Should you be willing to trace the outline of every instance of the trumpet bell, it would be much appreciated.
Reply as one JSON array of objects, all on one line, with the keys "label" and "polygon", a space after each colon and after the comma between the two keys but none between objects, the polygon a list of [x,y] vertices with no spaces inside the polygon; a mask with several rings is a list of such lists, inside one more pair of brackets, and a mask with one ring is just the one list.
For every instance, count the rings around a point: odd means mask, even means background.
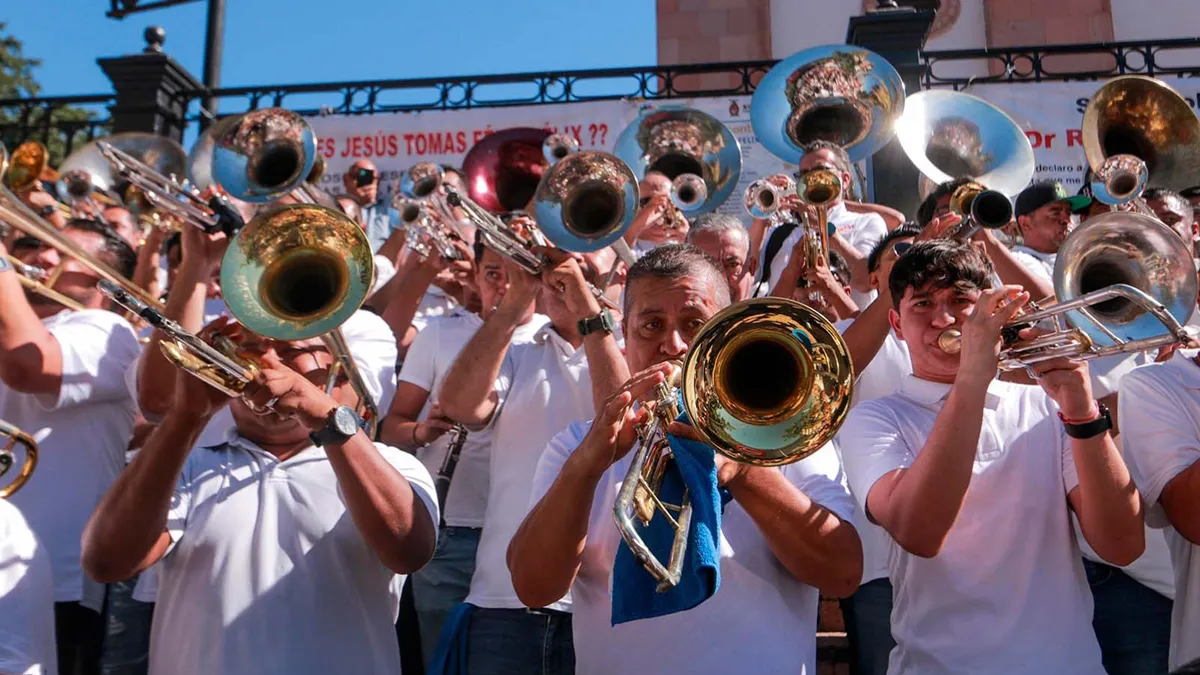
[{"label": "trumpet bell", "polygon": [[94,140],[65,158],[59,167],[59,178],[56,187],[61,198],[68,201],[74,201],[88,197],[93,190],[112,195],[117,194],[117,189],[124,180],[114,169],[112,164],[100,150],[100,144],[104,143],[133,157],[163,176],[182,176],[186,170],[187,154],[180,144],[168,138],[145,132],[128,132]]},{"label": "trumpet bell", "polygon": [[[1057,255],[1054,276],[1055,293],[1060,302],[1066,302],[1088,293],[1116,284],[1127,284],[1145,293],[1161,304],[1182,325],[1188,322],[1196,308],[1198,282],[1191,247],[1172,230],[1153,217],[1134,212],[1111,212],[1091,218],[1074,230],[1063,243]],[[1162,335],[1162,323],[1138,304],[1120,297],[1094,305],[1088,310],[1104,327],[1097,326],[1078,310],[1067,311],[1066,319],[1072,326],[1084,332],[1093,344],[1103,348],[1116,344],[1109,332],[1126,341]]]},{"label": "trumpet bell", "polygon": [[1185,98],[1164,82],[1146,76],[1128,75],[1111,79],[1092,96],[1085,111],[1082,126],[1082,138],[1086,157],[1093,171],[1099,171],[1109,157],[1116,155],[1133,155],[1146,163],[1150,184],[1178,191],[1197,184],[1197,167],[1200,163],[1200,122]]},{"label": "trumpet bell", "polygon": [[268,108],[248,112],[238,117],[215,141],[213,149],[212,177],[232,198],[251,203],[263,203],[279,199],[301,186],[309,175],[316,160],[316,137],[310,125],[297,113],[280,108]]},{"label": "trumpet bell", "polygon": [[549,164],[547,157],[547,141],[552,135],[543,129],[519,127],[501,130],[486,137],[472,147],[464,158],[462,165],[469,198],[494,215],[525,209],[535,194]]},{"label": "trumpet bell", "polygon": [[545,175],[534,196],[534,215],[539,231],[556,247],[575,252],[591,252],[607,247],[623,236],[635,218],[639,196],[637,180],[629,166],[613,154],[591,151],[582,151],[570,155],[554,164]]},{"label": "trumpet bell", "polygon": [[670,193],[672,201],[683,213],[690,215],[700,212],[707,199],[707,187],[703,179],[695,174],[685,173],[677,177],[672,183]]},{"label": "trumpet bell", "polygon": [[788,162],[798,162],[803,150],[801,146],[816,140],[827,140],[843,146],[853,163],[871,156],[891,140],[893,124],[906,106],[904,84],[895,68],[884,58],[869,50],[845,45],[824,45],[801,51],[775,65],[760,81],[751,101],[751,123],[758,140],[774,155]]},{"label": "trumpet bell", "polygon": [[328,333],[342,324],[361,307],[371,290],[374,278],[374,263],[369,243],[361,227],[338,211],[314,204],[291,204],[258,216],[244,228],[227,248],[221,268],[222,293],[232,315],[249,330],[269,338],[287,341],[307,339]]},{"label": "trumpet bell", "polygon": [[708,444],[729,458],[758,466],[776,466],[801,460],[824,446],[839,429],[850,409],[855,377],[848,348],[833,325],[817,312],[800,303],[783,298],[757,298],[734,304],[712,317],[693,340],[684,363],[681,381],[684,405],[696,429]]},{"label": "trumpet bell", "polygon": [[1093,177],[1089,184],[1095,199],[1105,204],[1117,206],[1132,202],[1144,192],[1149,179],[1149,170],[1146,162],[1133,155],[1120,154],[1108,157],[1093,173]]},{"label": "trumpet bell", "polygon": [[564,158],[568,155],[579,151],[579,145],[575,138],[566,134],[554,134],[547,137],[543,144],[543,152],[545,160],[550,164],[553,164],[559,160]]},{"label": "trumpet bell", "polygon": [[441,186],[444,175],[442,168],[437,164],[429,162],[422,162],[411,167],[401,175],[399,191],[403,198],[416,201],[424,200],[432,195]]},{"label": "trumpet bell", "polygon": [[[658,171],[674,182],[684,175],[696,176],[705,184],[707,195],[701,202],[687,209],[679,207],[691,216],[713,211],[725,202],[736,189],[742,166],[741,145],[728,127],[708,113],[679,105],[667,105],[645,112],[625,128],[616,141],[613,153],[629,166],[639,181],[650,171]],[[684,179],[694,184],[695,179]]]},{"label": "trumpet bell", "polygon": [[796,193],[795,179],[789,173],[781,173],[754,181],[747,189],[744,198],[744,204],[747,211],[753,218],[764,219],[768,218],[782,207],[784,199],[789,195]]},{"label": "trumpet bell", "polygon": [[4,174],[4,183],[14,192],[20,193],[33,187],[47,168],[49,160],[46,146],[36,141],[28,141],[19,145],[12,153],[7,170]]},{"label": "trumpet bell", "polygon": [[1035,162],[1032,146],[1023,130],[1001,109],[975,96],[951,91],[931,90],[913,94],[906,99],[904,112],[896,122],[896,137],[906,154],[923,176],[935,185],[962,177],[968,177],[988,188],[1009,195],[1016,194],[1029,184],[1034,174]]}]

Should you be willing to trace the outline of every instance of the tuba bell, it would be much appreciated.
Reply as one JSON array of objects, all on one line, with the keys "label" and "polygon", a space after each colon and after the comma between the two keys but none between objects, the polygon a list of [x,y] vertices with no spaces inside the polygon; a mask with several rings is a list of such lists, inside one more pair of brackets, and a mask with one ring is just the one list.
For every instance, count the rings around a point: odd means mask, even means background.
[{"label": "tuba bell", "polygon": [[710,114],[699,110],[678,105],[664,105],[643,113],[623,130],[615,142],[614,154],[630,167],[639,182],[650,171],[660,172],[672,181],[671,200],[684,214],[690,217],[713,211],[723,204],[735,190],[741,173],[742,161],[740,144],[729,128]]},{"label": "tuba bell", "polygon": [[922,198],[938,184],[964,177],[971,179],[971,183],[961,187],[951,196],[951,210],[964,218],[956,237],[966,238],[980,228],[1000,228],[1011,222],[1013,211],[1010,196],[1020,192],[1034,177],[1035,161],[1032,146],[1023,130],[1001,109],[975,96],[953,91],[930,90],[908,96],[904,112],[896,123],[896,137],[908,158],[921,173]]},{"label": "tuba bell", "polygon": [[[679,582],[692,506],[686,493],[679,504],[668,504],[658,495],[670,450],[663,430],[677,415],[677,395],[682,394],[683,409],[704,442],[729,459],[757,466],[778,466],[799,461],[823,447],[841,427],[850,409],[855,374],[849,351],[834,326],[818,313],[799,302],[780,298],[757,298],[736,303],[713,316],[693,339],[677,379],[659,387],[650,421],[639,432],[640,441],[614,505],[614,515],[619,531],[637,560],[659,581],[658,591],[668,590]],[[638,532],[660,514],[675,528],[675,540],[668,563],[663,565]]]},{"label": "tuba bell", "polygon": [[1092,96],[1085,111],[1082,126],[1082,138],[1086,157],[1093,174],[1091,188],[1096,199],[1110,205],[1125,204],[1138,199],[1147,184],[1178,191],[1199,183],[1196,163],[1200,153],[1200,122],[1187,101],[1165,82],[1146,76],[1128,75],[1112,78]]},{"label": "tuba bell", "polygon": [[751,123],[758,140],[772,154],[787,162],[796,163],[804,152],[802,146],[816,140],[828,140],[844,148],[852,162],[858,162],[874,154],[892,139],[894,122],[906,107],[904,84],[895,68],[884,58],[869,50],[847,45],[824,45],[801,51],[776,64],[759,82],[751,101]]},{"label": "tuba bell", "polygon": [[[1057,301],[1045,307],[1033,306],[1033,311],[1020,315],[1008,326],[1000,356],[1001,369],[1014,369],[1061,356],[1085,361],[1115,354],[1141,352],[1190,341],[1195,331],[1185,326],[1196,309],[1198,281],[1190,248],[1174,231],[1151,216],[1129,212],[1111,212],[1090,218],[1067,236],[1057,255],[1053,280]],[[1018,338],[1018,330],[1049,319],[1055,326],[1054,332],[1029,339]],[[939,340],[939,346],[948,353],[956,353],[961,347],[961,335],[957,329],[948,329]]]},{"label": "tuba bell", "polygon": [[0,498],[8,498],[19,490],[28,481],[35,469],[38,457],[38,445],[33,437],[7,422],[0,420],[0,437],[7,439],[3,447],[0,447],[0,478],[4,477],[16,463],[13,451],[18,445],[24,449],[24,461],[15,479],[8,485],[0,489]]}]

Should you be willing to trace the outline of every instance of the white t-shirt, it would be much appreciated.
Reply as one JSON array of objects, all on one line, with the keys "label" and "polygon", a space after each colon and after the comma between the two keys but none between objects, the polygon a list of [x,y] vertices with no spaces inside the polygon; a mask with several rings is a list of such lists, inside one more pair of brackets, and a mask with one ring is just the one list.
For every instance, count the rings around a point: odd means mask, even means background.
[{"label": "white t-shirt", "polygon": [[445,315],[452,311],[459,306],[455,299],[439,287],[431,284],[423,296],[411,325],[418,331],[422,330],[432,318]]},{"label": "white t-shirt", "polygon": [[[899,390],[900,384],[912,371],[907,344],[898,338],[890,329],[881,348],[855,381],[853,399],[853,405],[892,394]],[[863,545],[864,557],[862,584],[878,579],[888,577],[888,554],[892,539],[885,529],[869,521],[856,499],[855,523]],[[838,322],[834,325],[841,334],[855,321],[850,319]],[[841,455],[840,434],[833,440]]]},{"label": "white t-shirt", "polygon": [[[858,213],[849,211],[841,201],[828,210],[827,217],[829,222],[835,226],[837,234],[843,238],[857,251],[866,257],[879,240],[887,234],[886,222],[876,213]],[[794,246],[799,242],[805,230],[803,227],[796,227],[784,241],[771,266],[771,272],[765,292],[769,292],[775,287],[788,263]],[[877,295],[875,291],[861,292],[852,289],[850,296],[860,309],[864,309]],[[760,269],[765,269],[766,243],[778,225],[766,231],[760,256]]]},{"label": "white t-shirt", "polygon": [[5,499],[0,499],[0,672],[27,675],[57,675],[54,611],[54,591],[49,555],[27,524],[20,511]]},{"label": "white t-shirt", "polygon": [[[548,324],[538,331],[531,343],[510,346],[496,385],[501,401],[493,420],[492,461],[484,525],[476,558],[476,567],[466,602],[484,608],[524,608],[514,590],[506,559],[507,547],[529,510],[533,480],[539,459],[551,438],[573,421],[591,418],[594,414],[589,365],[583,348],[575,349]],[[570,611],[570,594],[548,608]]]},{"label": "white t-shirt", "polygon": [[1148,505],[1147,523],[1164,528],[1171,554],[1175,576],[1176,591],[1172,617],[1170,668],[1176,668],[1200,656],[1200,547],[1188,541],[1169,525],[1159,501],[1163,490],[1171,480],[1200,460],[1200,367],[1192,360],[1198,353],[1194,350],[1180,350],[1170,361],[1145,366],[1126,376],[1122,382],[1119,411],[1126,463],[1135,482]]},{"label": "white t-shirt", "polygon": [[[756,675],[816,675],[816,628],[819,591],[794,578],[775,557],[754,521],[735,500],[725,507],[720,534],[721,586],[712,597],[689,611],[612,626],[612,572],[618,547],[624,545],[613,518],[613,504],[634,456],[632,452],[606,471],[598,483],[590,512],[587,541],[578,575],[572,587],[574,643],[577,675],[623,675],[640,672],[689,674],[752,672]],[[781,468],[785,477],[806,495],[844,520],[851,521],[855,509],[833,447],[827,446],[805,459]],[[591,426],[591,422],[575,422],[551,440],[538,464],[530,508],[543,497]]]},{"label": "white t-shirt", "polygon": [[[434,318],[417,334],[410,347],[398,380],[415,385],[430,393],[418,419],[426,419],[446,374],[461,350],[484,323],[477,314],[458,308],[447,315]],[[442,511],[445,524],[449,526],[479,528],[483,526],[488,494],[492,430],[490,426],[483,430],[469,432],[463,445]],[[451,434],[445,434],[436,441],[418,451],[417,456],[433,476],[437,475],[449,449]],[[550,320],[545,315],[535,314],[529,322],[518,327],[513,335],[513,345],[527,342]]]},{"label": "white t-shirt", "polygon": [[[898,646],[890,654],[888,675],[960,675],[964,673],[983,675],[1104,675],[1100,653],[1092,625],[1092,598],[1070,521],[1067,494],[1078,484],[1073,455],[1051,399],[1039,388],[993,381],[988,388],[975,464],[963,507],[939,555],[929,559],[915,556],[893,542],[888,563],[894,590],[892,632]],[[909,377],[905,378],[898,393],[854,407],[841,431],[841,447],[850,486],[863,508],[871,486],[883,475],[910,466],[924,446],[952,386]]]},{"label": "white t-shirt", "polygon": [[93,510],[125,465],[125,452],[132,435],[136,405],[124,384],[124,373],[142,349],[131,326],[120,316],[104,310],[65,311],[42,321],[61,346],[63,375],[58,397],[18,393],[0,383],[0,417],[39,440],[38,466],[27,484],[11,497],[51,556],[56,602],[80,601],[84,606],[100,611],[103,599],[103,586],[84,576],[80,563],[82,531]]},{"label": "white t-shirt", "polygon": [[[150,672],[207,675],[218,673],[396,673],[401,669],[394,625],[398,610],[396,575],[384,566],[358,530],[344,502],[334,469],[323,450],[312,446],[283,462],[232,432],[226,446],[193,449],[183,468],[167,521],[172,546],[159,564],[160,591],[151,632]],[[375,444],[386,460],[409,481],[437,528],[438,515],[435,492],[429,474],[413,456],[382,444]]]},{"label": "white t-shirt", "polygon": [[1047,279],[1052,279],[1056,262],[1057,253],[1042,253],[1023,245],[1017,245],[1012,250],[1015,258],[1030,271]]}]

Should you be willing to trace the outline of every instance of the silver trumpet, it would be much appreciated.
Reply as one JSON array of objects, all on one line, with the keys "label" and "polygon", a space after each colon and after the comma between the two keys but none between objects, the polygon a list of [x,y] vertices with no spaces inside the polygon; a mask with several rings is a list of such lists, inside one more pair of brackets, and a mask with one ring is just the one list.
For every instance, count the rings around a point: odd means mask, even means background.
[{"label": "silver trumpet", "polygon": [[745,208],[752,217],[760,219],[767,219],[780,210],[788,197],[796,195],[796,182],[792,175],[785,173],[780,173],[754,181],[747,189],[744,198]]},{"label": "silver trumpet", "polygon": [[443,258],[454,261],[461,260],[463,256],[457,247],[451,241],[462,238],[443,227],[438,219],[430,215],[423,204],[398,194],[393,200],[393,206],[399,213],[400,226],[409,234],[405,241],[405,246],[424,258],[435,252]]}]

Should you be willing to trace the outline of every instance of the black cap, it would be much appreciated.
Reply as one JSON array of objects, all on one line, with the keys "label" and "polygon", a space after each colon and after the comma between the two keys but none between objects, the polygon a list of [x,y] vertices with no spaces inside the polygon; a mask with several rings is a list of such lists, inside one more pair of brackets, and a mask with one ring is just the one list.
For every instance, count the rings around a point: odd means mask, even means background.
[{"label": "black cap", "polygon": [[1040,181],[1026,188],[1018,195],[1015,201],[1015,216],[1027,215],[1041,207],[1056,202],[1066,202],[1073,213],[1085,210],[1091,203],[1093,199],[1089,196],[1083,195],[1069,196],[1062,184],[1056,181]]}]

